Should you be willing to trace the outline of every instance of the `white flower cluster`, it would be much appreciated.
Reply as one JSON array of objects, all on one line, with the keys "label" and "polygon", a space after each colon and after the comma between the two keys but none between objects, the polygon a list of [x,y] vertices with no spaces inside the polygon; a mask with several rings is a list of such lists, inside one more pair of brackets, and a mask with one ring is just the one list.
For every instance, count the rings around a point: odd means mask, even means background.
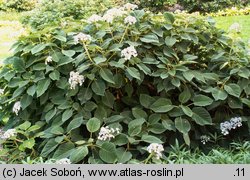
[{"label": "white flower cluster", "polygon": [[123,6],[119,8],[112,8],[108,10],[107,11],[103,16],[98,16],[100,15],[95,14],[89,17],[86,21],[86,22],[90,24],[93,23],[100,21],[105,21],[109,23],[112,23],[113,21],[116,17],[120,17],[128,13],[126,12],[129,11],[130,11],[135,9],[139,7],[138,6],[134,4],[128,3]]},{"label": "white flower cluster", "polygon": [[232,128],[232,129],[236,129],[237,127],[241,127],[242,125],[242,121],[241,117],[235,117],[230,120],[230,121]]},{"label": "white flower cluster", "polygon": [[78,44],[80,42],[86,42],[91,41],[92,37],[91,39],[91,36],[83,33],[80,33],[74,36],[74,40],[75,44]]},{"label": "white flower cluster", "polygon": [[230,121],[226,121],[220,124],[220,128],[223,135],[228,135],[230,130],[232,129],[236,129],[237,127],[241,127],[242,125],[242,121],[241,117],[236,117],[232,118]]},{"label": "white flower cluster", "polygon": [[71,164],[71,163],[70,159],[66,158],[65,158],[58,160],[54,163],[57,164]]},{"label": "white flower cluster", "polygon": [[53,57],[49,56],[45,59],[45,63],[46,65],[50,62],[52,62],[52,58]]},{"label": "white flower cluster", "polygon": [[101,16],[95,14],[91,16],[87,19],[87,23],[91,24],[92,23],[96,22],[101,21],[103,20]]},{"label": "white flower cluster", "polygon": [[75,89],[78,84],[79,84],[81,87],[84,81],[84,76],[79,74],[79,72],[77,72],[71,71],[70,73],[70,77],[68,81],[70,85],[70,89]]},{"label": "white flower cluster", "polygon": [[125,10],[129,10],[128,11],[137,9],[139,7],[135,4],[128,3],[123,6],[123,7]]},{"label": "white flower cluster", "polygon": [[137,21],[135,17],[133,16],[128,16],[124,19],[124,23],[127,24],[132,25],[136,23]]},{"label": "white flower cluster", "polygon": [[114,19],[114,18],[123,16],[123,15],[127,13],[126,11],[125,11],[121,8],[112,8],[110,9],[106,12],[102,18],[103,20],[109,23],[112,23]]},{"label": "white flower cluster", "polygon": [[21,103],[22,102],[19,101],[15,102],[15,103],[12,110],[13,110],[13,111],[17,116],[18,114],[21,109]]},{"label": "white flower cluster", "polygon": [[238,23],[234,23],[229,27],[229,31],[239,33],[241,32],[241,25]]},{"label": "white flower cluster", "polygon": [[4,94],[4,89],[0,89],[0,96]]},{"label": "white flower cluster", "polygon": [[164,150],[163,146],[160,144],[156,143],[152,143],[147,147],[147,151],[150,153],[153,153],[156,157],[156,159],[160,159],[162,157],[162,153]]},{"label": "white flower cluster", "polygon": [[14,136],[16,136],[17,132],[16,133],[16,129],[8,129],[7,131],[2,134],[0,138],[5,140],[10,138]]},{"label": "white flower cluster", "polygon": [[136,57],[137,57],[138,54],[137,53],[136,48],[135,50],[134,46],[129,46],[131,47],[126,48],[121,51],[121,56],[124,57],[125,60],[129,60],[133,57],[131,56]]},{"label": "white flower cluster", "polygon": [[209,140],[210,142],[210,137],[206,135],[203,135],[199,138],[201,139],[201,143],[205,145]]},{"label": "white flower cluster", "polygon": [[108,141],[115,137],[115,135],[119,134],[120,133],[120,129],[119,128],[113,129],[114,128],[109,128],[107,125],[106,127],[102,127],[100,130],[98,138],[98,140],[106,141],[107,139]]}]

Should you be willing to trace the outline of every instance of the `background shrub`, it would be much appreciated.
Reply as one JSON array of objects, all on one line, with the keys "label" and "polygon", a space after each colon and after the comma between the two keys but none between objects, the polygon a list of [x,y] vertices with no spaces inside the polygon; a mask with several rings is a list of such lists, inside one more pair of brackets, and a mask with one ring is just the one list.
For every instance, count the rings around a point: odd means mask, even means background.
[{"label": "background shrub", "polygon": [[3,10],[7,10],[24,11],[28,11],[33,9],[34,7],[35,9],[36,3],[39,1],[35,0],[1,0],[0,3],[0,8]]},{"label": "background shrub", "polygon": [[96,1],[82,0],[43,0],[37,7],[34,11],[30,13],[25,17],[23,18],[23,22],[30,25],[34,28],[38,29],[42,29],[45,27],[49,26],[58,25],[63,22],[69,20],[69,21],[80,20],[85,17],[87,17],[93,13],[102,12],[113,5],[113,2],[110,0],[94,0]]},{"label": "background shrub", "polygon": [[157,12],[162,11],[169,10],[174,11],[178,9],[183,10],[183,9],[189,12],[194,12],[198,11],[202,13],[216,12],[223,9],[227,8],[236,7],[242,7],[248,5],[250,2],[249,0],[158,0],[154,1],[148,0],[138,0],[132,2],[136,2],[140,7],[146,8],[150,8],[149,9]]},{"label": "background shrub", "polygon": [[151,10],[156,11],[164,10],[164,8],[171,6],[177,3],[177,0],[154,0],[156,1],[148,0],[138,0],[136,1],[130,1],[133,3],[135,2],[137,4],[142,8],[147,8]]},{"label": "background shrub", "polygon": [[178,3],[184,7],[184,9],[188,11],[189,12],[197,12],[195,11],[204,12],[215,12],[226,8],[235,7],[241,7],[245,6],[250,3],[250,1],[248,0],[197,0],[179,0]]},{"label": "background shrub", "polygon": [[[158,143],[163,145],[165,155],[167,147],[177,141],[193,148],[203,145],[201,141],[204,136],[215,136],[210,143],[225,145],[237,137],[242,140],[249,137],[249,109],[250,81],[249,58],[245,44],[239,40],[231,38],[215,27],[212,21],[196,15],[163,13],[165,15],[157,15],[139,10],[129,11],[123,14],[121,9],[113,9],[107,12],[110,16],[105,16],[110,23],[102,20],[85,24],[81,27],[76,26],[74,30],[56,28],[34,33],[19,40],[14,46],[14,56],[7,59],[0,73],[0,86],[2,90],[0,101],[2,108],[1,117],[8,119],[4,130],[15,128],[17,132],[13,138],[3,142],[8,154],[29,153],[33,156],[39,153],[42,157],[55,159],[68,158],[74,163],[83,162],[93,163],[162,162],[146,150],[150,143]],[[229,134],[218,138],[217,134],[221,134],[220,124],[235,117],[240,117],[242,126],[230,129]],[[100,132],[107,131],[107,125],[113,136],[101,136]],[[168,160],[163,154],[162,161]],[[30,133],[22,134],[25,129]],[[15,142],[15,137],[20,140]]]}]

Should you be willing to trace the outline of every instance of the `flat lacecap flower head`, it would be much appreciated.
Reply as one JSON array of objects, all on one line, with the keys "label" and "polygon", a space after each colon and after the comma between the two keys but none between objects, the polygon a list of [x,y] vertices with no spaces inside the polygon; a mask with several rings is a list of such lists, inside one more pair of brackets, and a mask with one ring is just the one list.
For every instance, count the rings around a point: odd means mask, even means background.
[{"label": "flat lacecap flower head", "polygon": [[202,135],[200,138],[200,139],[203,145],[204,144],[205,146],[206,143],[210,141],[210,137],[206,135]]},{"label": "flat lacecap flower head", "polygon": [[70,159],[66,158],[65,158],[58,160],[54,163],[57,164],[71,164],[71,163]]},{"label": "flat lacecap flower head", "polygon": [[107,126],[105,127],[101,127],[98,138],[98,140],[104,141],[108,140],[109,142],[112,138],[116,137],[114,136],[120,133],[120,129],[119,128],[113,129],[115,128],[111,128]]},{"label": "flat lacecap flower head", "polygon": [[163,146],[162,145],[162,144],[155,143],[151,143],[147,148],[147,151],[152,154],[155,155],[156,159],[160,159],[162,157],[162,153],[164,150]]},{"label": "flat lacecap flower head", "polygon": [[106,12],[102,18],[102,20],[108,22],[108,23],[112,23],[113,21],[116,17],[120,17],[127,13],[126,11],[125,11],[121,8],[113,8],[111,9],[110,9]]},{"label": "flat lacecap flower head", "polygon": [[85,79],[84,80],[84,76],[79,74],[79,72],[77,72],[71,71],[70,73],[70,77],[68,81],[70,85],[70,89],[75,89],[78,84],[80,85],[78,86],[82,86],[82,85]]},{"label": "flat lacecap flower head", "polygon": [[12,110],[13,110],[13,111],[17,116],[18,114],[21,109],[21,103],[22,102],[19,101],[15,102],[15,103]]},{"label": "flat lacecap flower head", "polygon": [[96,14],[94,14],[88,18],[86,22],[90,24],[93,23],[100,21],[104,20],[103,19],[102,17]]},{"label": "flat lacecap flower head", "polygon": [[17,133],[16,129],[9,129],[1,135],[1,139],[5,139],[4,140],[8,139],[17,135]]},{"label": "flat lacecap flower head", "polygon": [[52,62],[53,58],[50,56],[49,56],[45,59],[45,63],[46,65],[51,62]]},{"label": "flat lacecap flower head", "polygon": [[133,16],[128,16],[124,19],[124,23],[127,24],[132,25],[136,23],[137,21],[135,17]]},{"label": "flat lacecap flower head", "polygon": [[124,57],[125,60],[129,60],[133,57],[137,57],[138,55],[136,50],[134,46],[129,46],[131,47],[128,47],[122,50],[121,52],[121,56]]},{"label": "flat lacecap flower head", "polygon": [[80,33],[74,36],[74,40],[75,44],[78,44],[80,42],[84,42],[84,43],[86,42],[90,42],[92,40],[91,36],[83,33]]},{"label": "flat lacecap flower head", "polygon": [[241,127],[242,125],[242,118],[240,117],[233,117],[235,118],[231,118],[230,121],[226,121],[221,123],[220,125],[221,133],[224,135],[228,135],[230,130],[235,129],[238,127]]},{"label": "flat lacecap flower head", "polygon": [[4,89],[0,89],[0,96],[3,95],[4,95]]},{"label": "flat lacecap flower head", "polygon": [[131,11],[129,10],[134,10],[138,8],[138,5],[134,4],[128,3],[126,4],[122,7],[126,10]]}]

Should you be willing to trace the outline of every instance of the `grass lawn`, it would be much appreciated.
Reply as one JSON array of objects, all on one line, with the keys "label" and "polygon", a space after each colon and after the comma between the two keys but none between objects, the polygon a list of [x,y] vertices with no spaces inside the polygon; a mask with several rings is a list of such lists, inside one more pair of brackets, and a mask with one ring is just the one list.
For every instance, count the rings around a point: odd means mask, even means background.
[{"label": "grass lawn", "polygon": [[228,31],[229,27],[234,23],[239,23],[241,25],[242,29],[242,33],[240,35],[244,40],[248,41],[250,38],[250,15],[244,15],[240,16],[236,16],[218,17],[213,18],[216,20],[217,26],[219,28],[221,28],[225,30],[226,31]]},{"label": "grass lawn", "polygon": [[23,30],[23,28],[20,22],[21,15],[22,14],[13,12],[9,13],[4,12],[0,12],[0,53],[0,65],[2,60],[10,55],[11,53],[9,50],[12,45]]}]

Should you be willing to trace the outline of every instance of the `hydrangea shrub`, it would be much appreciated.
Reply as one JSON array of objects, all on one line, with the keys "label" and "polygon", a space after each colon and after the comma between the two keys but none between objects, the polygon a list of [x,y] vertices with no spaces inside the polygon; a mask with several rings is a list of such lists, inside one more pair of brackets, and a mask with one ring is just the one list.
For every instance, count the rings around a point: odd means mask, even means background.
[{"label": "hydrangea shrub", "polygon": [[14,10],[17,11],[29,11],[33,9],[34,7],[35,9],[35,7],[38,2],[38,0],[1,0],[0,3],[0,9],[8,11]]},{"label": "hydrangea shrub", "polygon": [[113,0],[96,0],[92,1],[84,0],[42,0],[44,1],[40,1],[40,2],[34,10],[26,15],[23,19],[23,23],[26,24],[30,25],[32,28],[37,29],[41,29],[49,27],[53,25],[54,26],[63,25],[63,26],[67,25],[67,22],[80,20],[83,18],[87,17],[93,13],[100,12],[101,12],[108,9],[108,8],[114,4]]},{"label": "hydrangea shrub", "polygon": [[[6,60],[5,64],[0,73],[1,96],[0,101],[2,108],[1,117],[8,117],[8,121],[5,126],[5,130],[22,126],[28,123],[27,130],[33,129],[27,136],[37,142],[31,146],[33,154],[39,154],[43,157],[57,159],[68,159],[73,163],[126,163],[141,162],[148,163],[165,161],[167,147],[178,140],[192,147],[196,147],[209,141],[209,133],[224,133],[224,142],[230,142],[234,137],[238,136],[243,139],[249,137],[249,131],[250,81],[249,58],[245,44],[237,39],[232,39],[215,27],[212,21],[195,15],[166,13],[158,15],[136,9],[137,5],[127,4],[121,8],[112,8],[102,15],[94,15],[87,19],[81,28],[73,32],[57,28],[50,32],[32,34],[19,40],[14,46],[14,55]],[[230,131],[223,123],[232,118],[230,122],[232,127]],[[23,152],[30,152],[28,148],[19,148]],[[18,139],[22,139],[23,135],[17,132]],[[23,142],[18,142],[21,147]]]}]

